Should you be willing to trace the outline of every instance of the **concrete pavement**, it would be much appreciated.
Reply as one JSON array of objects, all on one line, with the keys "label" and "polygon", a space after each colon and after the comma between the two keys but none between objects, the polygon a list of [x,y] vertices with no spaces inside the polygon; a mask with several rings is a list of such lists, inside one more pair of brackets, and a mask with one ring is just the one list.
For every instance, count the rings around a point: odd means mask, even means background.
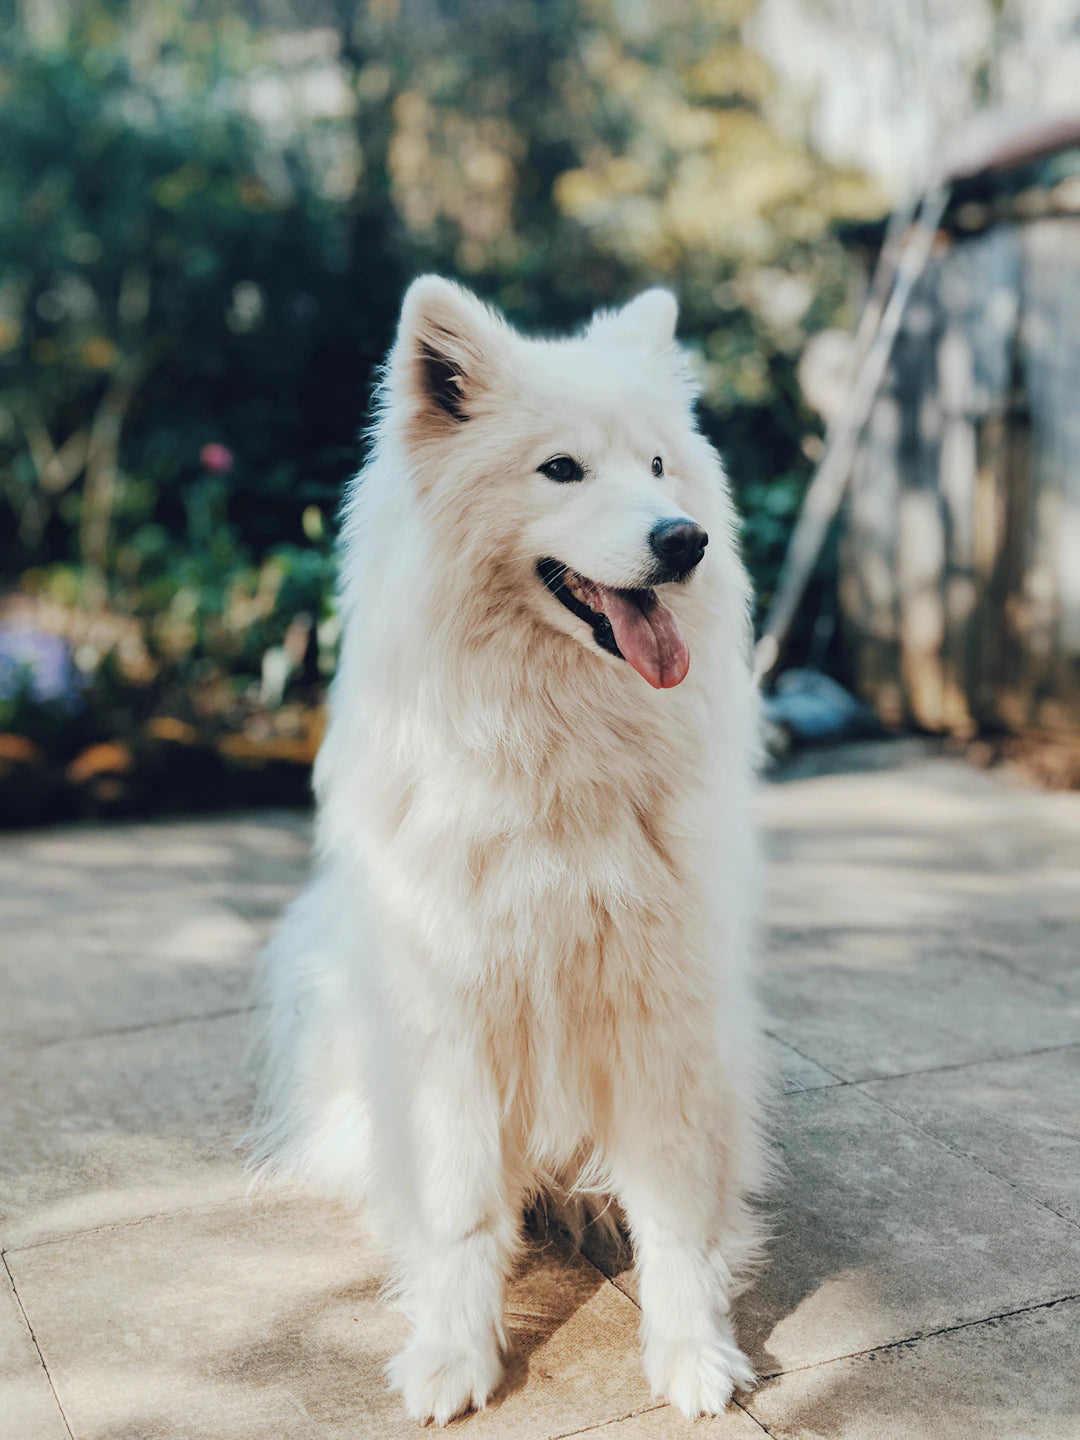
[{"label": "concrete pavement", "polygon": [[[902,741],[809,758],[761,795],[771,857],[764,980],[777,1082],[775,1134],[789,1172],[774,1201],[776,1238],[768,1271],[739,1305],[739,1329],[765,1380],[722,1419],[691,1425],[650,1399],[638,1368],[633,1280],[617,1258],[538,1253],[512,1289],[513,1350],[506,1387],[487,1412],[456,1424],[462,1434],[530,1440],[590,1432],[607,1440],[726,1440],[1077,1440],[1080,1435],[1080,795],[1046,794]],[[378,1299],[379,1263],[349,1218],[303,1196],[249,1192],[233,1146],[250,1102],[242,1067],[250,957],[304,874],[309,830],[302,817],[275,815],[31,832],[0,841],[0,1440],[377,1440],[416,1432],[384,1388],[380,1368],[401,1339],[401,1319]]]}]

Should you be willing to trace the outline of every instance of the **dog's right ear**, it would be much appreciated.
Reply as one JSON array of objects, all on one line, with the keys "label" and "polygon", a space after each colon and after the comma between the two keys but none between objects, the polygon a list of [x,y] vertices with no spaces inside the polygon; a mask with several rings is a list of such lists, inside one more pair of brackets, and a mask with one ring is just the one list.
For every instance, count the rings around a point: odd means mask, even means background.
[{"label": "dog's right ear", "polygon": [[403,300],[392,365],[392,381],[410,398],[417,411],[447,426],[468,422],[474,404],[492,375],[493,353],[506,327],[497,315],[466,289],[435,275],[422,275],[411,284]]},{"label": "dog's right ear", "polygon": [[598,312],[588,327],[588,334],[612,338],[622,343],[634,345],[659,353],[671,346],[674,340],[678,316],[678,303],[674,294],[667,289],[655,287],[646,290],[618,310]]}]

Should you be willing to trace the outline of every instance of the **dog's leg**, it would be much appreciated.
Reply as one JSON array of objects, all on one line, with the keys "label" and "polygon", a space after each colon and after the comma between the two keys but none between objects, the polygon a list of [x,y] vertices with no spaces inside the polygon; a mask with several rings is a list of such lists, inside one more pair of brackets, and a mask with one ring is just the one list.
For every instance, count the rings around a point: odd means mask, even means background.
[{"label": "dog's leg", "polygon": [[501,1376],[505,1342],[502,1320],[505,1279],[518,1238],[519,1212],[504,1166],[500,1129],[500,1109],[493,1078],[475,1042],[449,1021],[444,1035],[430,1041],[414,1093],[412,1128],[417,1206],[416,1229],[400,1249],[398,1278],[403,1302],[413,1326],[412,1338],[388,1366],[388,1377],[412,1417],[442,1425],[471,1406],[482,1409]]},{"label": "dog's leg", "polygon": [[[667,1115],[656,1129],[639,1116],[636,1135],[625,1135],[613,1155],[612,1171],[617,1197],[623,1206],[633,1242],[642,1311],[642,1357],[646,1376],[655,1395],[666,1399],[688,1417],[722,1414],[737,1387],[750,1387],[754,1381],[753,1370],[735,1341],[729,1314],[733,1283],[720,1240],[722,1179],[719,1165],[710,1159],[710,1147],[685,1119]],[[649,1133],[663,1138],[650,1142]]]}]

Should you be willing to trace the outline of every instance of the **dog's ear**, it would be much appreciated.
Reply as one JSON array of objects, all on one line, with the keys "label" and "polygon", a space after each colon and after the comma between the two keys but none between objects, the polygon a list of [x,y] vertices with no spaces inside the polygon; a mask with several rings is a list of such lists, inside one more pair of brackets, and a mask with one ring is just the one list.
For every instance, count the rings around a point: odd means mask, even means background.
[{"label": "dog's ear", "polygon": [[472,405],[491,376],[495,351],[504,335],[505,323],[469,291],[436,275],[422,275],[410,285],[402,304],[392,369],[395,382],[405,390],[419,411],[443,423],[457,425],[469,420]]},{"label": "dog's ear", "polygon": [[666,349],[674,340],[678,314],[678,303],[672,291],[657,287],[646,290],[618,310],[597,313],[589,327],[589,334],[617,340],[622,343],[657,351]]}]

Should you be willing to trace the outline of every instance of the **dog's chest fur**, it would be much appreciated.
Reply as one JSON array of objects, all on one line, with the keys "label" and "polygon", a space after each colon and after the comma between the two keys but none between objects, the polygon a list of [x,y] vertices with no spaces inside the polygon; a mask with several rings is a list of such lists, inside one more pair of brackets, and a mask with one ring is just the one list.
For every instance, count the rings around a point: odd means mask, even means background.
[{"label": "dog's chest fur", "polygon": [[690,848],[680,844],[692,822],[683,776],[665,774],[669,746],[655,736],[651,754],[637,734],[625,736],[604,727],[602,716],[591,736],[547,741],[530,752],[472,751],[463,746],[427,745],[421,729],[407,749],[397,740],[390,754],[374,744],[364,764],[365,849],[376,900],[408,927],[435,964],[465,974],[475,966],[556,964],[569,949],[587,945],[600,957],[610,916],[678,908],[674,891],[686,883]]},{"label": "dog's chest fur", "polygon": [[702,900],[687,834],[687,807],[650,757],[634,748],[634,766],[614,738],[607,748],[617,776],[568,749],[529,772],[510,762],[470,754],[424,760],[422,745],[409,763],[391,766],[371,756],[368,870],[377,908],[384,913],[400,993],[411,1016],[424,1015],[435,1030],[461,1005],[483,1026],[502,1089],[518,1101],[531,1147],[547,1163],[564,1164],[585,1136],[604,1132],[610,1096],[633,1094],[645,1069],[644,1056],[671,1053],[655,1038],[675,1014],[684,1018],[700,1000],[703,984]]}]

